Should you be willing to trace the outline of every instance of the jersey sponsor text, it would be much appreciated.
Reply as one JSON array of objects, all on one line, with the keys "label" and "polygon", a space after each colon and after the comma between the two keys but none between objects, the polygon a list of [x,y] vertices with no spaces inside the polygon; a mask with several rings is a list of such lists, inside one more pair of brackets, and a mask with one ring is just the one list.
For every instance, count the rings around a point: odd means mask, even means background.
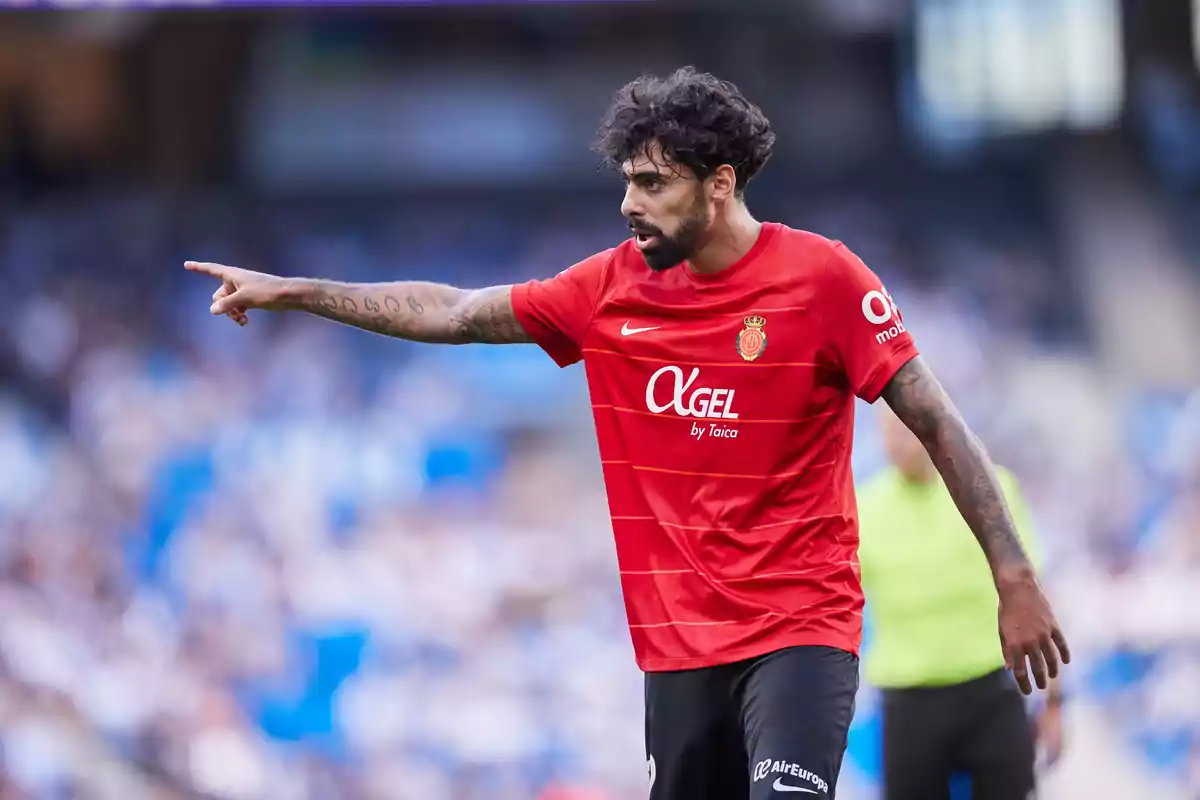
[{"label": "jersey sponsor text", "polygon": [[[733,409],[735,389],[717,389],[706,387],[691,388],[700,373],[699,368],[693,368],[685,382],[682,368],[675,366],[665,366],[654,372],[647,383],[646,394],[647,408],[653,413],[658,414],[673,410],[678,416],[706,418],[737,419],[738,415]],[[670,399],[661,405],[657,400],[657,385],[664,376],[669,374],[674,378]]]}]

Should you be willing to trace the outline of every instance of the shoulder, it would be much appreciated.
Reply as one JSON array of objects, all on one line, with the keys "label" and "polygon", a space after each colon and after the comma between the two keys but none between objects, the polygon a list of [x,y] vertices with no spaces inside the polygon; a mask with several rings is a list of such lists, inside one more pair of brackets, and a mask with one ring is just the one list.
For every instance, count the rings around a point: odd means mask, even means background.
[{"label": "shoulder", "polygon": [[595,279],[605,276],[610,270],[611,263],[619,256],[624,244],[596,253],[583,259],[560,271],[556,277],[572,276],[585,277]]},{"label": "shoulder", "polygon": [[[848,309],[858,307],[869,298],[872,303],[893,305],[880,278],[865,262],[842,241],[803,231],[793,231],[788,237],[794,252],[806,254],[805,267],[801,270],[805,277],[823,297]],[[852,301],[847,305],[844,301]]]},{"label": "shoulder", "polygon": [[786,264],[788,269],[784,272],[805,283],[823,285],[843,281],[854,273],[853,262],[858,258],[841,242],[810,231],[792,228],[781,224],[769,223],[775,228],[771,250],[775,260]]},{"label": "shoulder", "polygon": [[864,274],[871,272],[863,260],[841,240],[824,239],[825,251],[824,267],[820,273],[827,282],[837,284],[857,283],[861,281]]},{"label": "shoulder", "polygon": [[839,242],[830,239],[814,232],[793,228],[780,223],[763,223],[772,229],[774,255],[790,258],[801,258],[823,263],[830,258]]},{"label": "shoulder", "polygon": [[604,294],[618,271],[613,268],[613,263],[619,256],[620,247],[616,247],[590,255],[561,270],[551,277],[544,279],[535,279],[514,286],[514,295],[522,295],[527,292],[542,291],[556,294],[597,299]]}]

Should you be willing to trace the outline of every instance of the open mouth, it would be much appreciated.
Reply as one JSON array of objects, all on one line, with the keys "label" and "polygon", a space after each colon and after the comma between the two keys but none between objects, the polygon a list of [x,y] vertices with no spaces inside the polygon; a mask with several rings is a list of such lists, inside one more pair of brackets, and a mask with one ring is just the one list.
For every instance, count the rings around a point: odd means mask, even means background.
[{"label": "open mouth", "polygon": [[644,230],[632,229],[633,231],[636,243],[640,250],[644,250],[654,246],[660,242],[661,238],[659,234]]}]

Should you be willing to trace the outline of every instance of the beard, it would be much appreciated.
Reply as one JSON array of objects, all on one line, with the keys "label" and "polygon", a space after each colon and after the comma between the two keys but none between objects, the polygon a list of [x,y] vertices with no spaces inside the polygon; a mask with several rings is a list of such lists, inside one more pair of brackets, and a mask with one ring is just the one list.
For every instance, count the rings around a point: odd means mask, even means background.
[{"label": "beard", "polygon": [[701,245],[708,222],[706,210],[702,199],[698,199],[680,224],[679,229],[671,235],[651,226],[635,225],[636,232],[653,236],[655,240],[653,244],[640,249],[645,261],[652,271],[661,272],[677,266],[694,255]]}]

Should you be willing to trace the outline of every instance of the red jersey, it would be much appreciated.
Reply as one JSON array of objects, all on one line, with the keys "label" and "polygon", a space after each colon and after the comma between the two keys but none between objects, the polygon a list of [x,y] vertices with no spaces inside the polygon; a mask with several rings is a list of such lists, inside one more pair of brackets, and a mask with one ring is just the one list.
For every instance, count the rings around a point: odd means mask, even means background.
[{"label": "red jersey", "polygon": [[528,334],[561,366],[585,362],[629,625],[638,663],[644,671],[682,670],[734,662],[790,646],[821,644],[857,653],[861,641],[863,597],[857,556],[858,528],[851,464],[855,395],[873,403],[899,368],[918,353],[897,309],[878,278],[841,243],[767,222],[754,246],[739,262],[714,275],[697,274],[685,266],[655,273],[631,241],[578,263],[551,279],[516,285],[512,295],[516,315]]}]

